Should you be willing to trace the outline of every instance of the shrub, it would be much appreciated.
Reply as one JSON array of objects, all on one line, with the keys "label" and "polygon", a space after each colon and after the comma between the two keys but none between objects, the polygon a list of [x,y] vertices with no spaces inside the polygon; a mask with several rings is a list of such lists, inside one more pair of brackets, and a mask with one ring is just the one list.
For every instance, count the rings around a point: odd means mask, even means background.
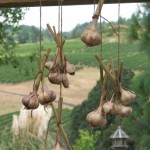
[{"label": "shrub", "polygon": [[94,146],[96,142],[97,137],[100,135],[100,132],[96,132],[93,134],[88,131],[80,130],[79,133],[79,140],[78,138],[75,142],[75,145],[73,145],[73,150],[94,150]]}]

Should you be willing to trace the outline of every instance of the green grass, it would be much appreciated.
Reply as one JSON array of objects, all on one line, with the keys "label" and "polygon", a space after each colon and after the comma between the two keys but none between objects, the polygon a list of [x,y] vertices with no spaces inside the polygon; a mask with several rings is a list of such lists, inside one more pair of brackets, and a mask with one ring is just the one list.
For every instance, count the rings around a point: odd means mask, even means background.
[{"label": "green grass", "polygon": [[[17,59],[19,63],[20,64],[16,66],[16,65],[12,63],[10,63],[6,65],[0,65],[0,82],[13,83],[15,83],[33,79],[37,73],[38,72],[39,52],[39,43],[36,44],[27,44],[19,45],[14,49],[16,49]],[[83,44],[80,40],[81,39],[75,39],[71,40],[66,40],[66,42],[64,45],[65,54],[66,54],[69,61],[76,65],[79,65],[80,67],[87,66],[98,67],[98,63],[94,57],[95,54],[101,54],[101,46],[98,46],[90,48],[85,48],[84,42]],[[124,63],[124,68],[136,70],[142,70],[148,63],[147,57],[145,53],[144,52],[139,50],[139,46],[138,42],[134,43],[121,43],[120,48],[121,59]],[[118,44],[116,43],[104,43],[102,47],[102,54],[104,61],[105,62],[109,62],[111,58],[115,61],[115,65],[117,65],[118,55],[117,56],[118,50]],[[43,47],[42,55],[44,54],[46,49],[48,48],[52,49],[50,54],[49,59],[52,59],[55,53],[56,48],[56,44],[52,41],[47,43],[42,43]],[[45,70],[45,74],[49,73]],[[17,67],[15,68],[12,66]]]}]

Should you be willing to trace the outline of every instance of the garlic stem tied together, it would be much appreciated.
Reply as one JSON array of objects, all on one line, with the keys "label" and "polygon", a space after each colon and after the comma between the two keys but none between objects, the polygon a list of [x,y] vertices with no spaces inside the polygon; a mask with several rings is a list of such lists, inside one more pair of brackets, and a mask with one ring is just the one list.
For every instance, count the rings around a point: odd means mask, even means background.
[{"label": "garlic stem tied together", "polygon": [[46,62],[48,58],[50,51],[50,49],[46,49],[48,50],[46,51],[45,56],[40,66],[40,70],[36,77],[34,81],[33,87],[33,91],[36,91],[37,92],[39,88],[41,80],[42,80],[43,76],[43,72],[45,65]]}]

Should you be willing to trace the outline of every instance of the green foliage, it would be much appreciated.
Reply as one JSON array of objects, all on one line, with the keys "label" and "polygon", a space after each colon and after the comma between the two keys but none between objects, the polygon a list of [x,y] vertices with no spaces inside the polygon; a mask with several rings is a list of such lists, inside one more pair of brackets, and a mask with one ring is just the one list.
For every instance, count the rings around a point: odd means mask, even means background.
[{"label": "green foliage", "polygon": [[[150,144],[148,139],[150,138],[149,131],[150,133],[150,125],[149,127],[150,121],[150,116],[149,118],[150,110],[150,106],[148,102],[148,101],[150,94],[150,84],[149,86],[150,80],[150,69],[149,65],[146,65],[145,70],[137,75],[135,77],[133,80],[133,84],[132,86],[134,90],[138,95],[136,100],[133,104],[132,106],[133,108],[133,114],[127,118],[123,120],[123,126],[128,128],[125,129],[130,133],[130,137],[132,144],[134,145],[134,149],[139,150],[149,150]],[[141,51],[145,52],[147,55],[149,59],[150,57],[150,43],[149,45],[150,37],[150,27],[149,23],[150,17],[150,7],[149,3],[143,5],[144,7],[144,12],[142,15],[141,21],[144,31],[143,29],[141,35],[140,47]],[[132,143],[136,143],[137,144],[134,144]]]},{"label": "green foliage", "polygon": [[135,77],[133,80],[133,84],[132,86],[134,90],[138,95],[135,102],[132,105],[133,110],[133,114],[127,118],[123,120],[123,126],[128,128],[125,129],[130,133],[130,137],[132,141],[132,143],[136,143],[135,148],[139,150],[144,149],[144,150],[148,150],[150,146],[150,144],[148,141],[150,129],[149,125],[150,121],[150,116],[149,118],[150,110],[150,106],[148,103],[148,99],[150,91],[150,85],[149,87],[150,79],[150,72],[148,71],[146,71],[136,76]]},{"label": "green foliage", "polygon": [[[2,47],[0,49],[0,62],[1,64],[6,62],[9,57],[10,61],[14,61],[15,60],[14,56],[15,57],[13,49],[15,47],[15,43],[14,39],[15,34],[14,34],[17,30],[19,19],[20,21],[23,17],[24,16],[23,9],[19,8],[0,8],[0,14],[1,18],[0,25],[0,43]],[[13,24],[13,28],[12,26]]]},{"label": "green foliage", "polygon": [[139,24],[138,18],[139,20],[138,14],[133,14],[130,20],[129,31],[128,35],[129,41],[130,42],[132,42],[139,39],[139,35],[138,30],[141,29],[140,22]]},{"label": "green foliage", "polygon": [[88,27],[90,23],[86,23],[88,22],[81,24],[77,24],[75,28],[71,31],[71,38],[75,38],[80,37],[80,36],[84,29]]},{"label": "green foliage", "polygon": [[142,24],[144,29],[146,30],[143,30],[141,38],[141,50],[145,51],[148,55],[149,58],[150,54],[150,41],[149,43],[150,39],[150,22],[149,24],[150,20],[150,7],[149,3],[145,4],[143,6],[145,10],[145,13],[143,15],[143,19],[142,20],[143,24]]},{"label": "green foliage", "polygon": [[22,44],[25,43],[35,43],[39,41],[40,32],[38,28],[34,26],[20,25],[19,28],[18,32],[16,34],[18,43]]},{"label": "green foliage", "polygon": [[88,131],[84,130],[80,130],[79,133],[79,139],[76,140],[75,145],[73,145],[73,150],[94,150],[94,146],[96,142],[96,140],[100,134],[100,132],[98,132],[98,131],[93,134]]},{"label": "green foliage", "polygon": [[24,25],[23,25],[19,27],[19,30],[17,35],[18,37],[18,42],[22,44],[23,43],[27,43],[27,42],[29,39],[29,32],[26,31],[28,31],[25,27]]}]

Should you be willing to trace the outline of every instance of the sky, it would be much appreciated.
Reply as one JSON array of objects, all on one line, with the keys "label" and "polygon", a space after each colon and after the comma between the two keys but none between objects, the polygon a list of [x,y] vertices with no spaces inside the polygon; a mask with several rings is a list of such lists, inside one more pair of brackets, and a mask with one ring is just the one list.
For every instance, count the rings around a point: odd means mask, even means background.
[{"label": "sky", "polygon": [[[86,22],[90,22],[92,20],[92,16],[94,11],[94,5],[76,5],[74,6],[63,6],[62,9],[62,31],[71,31],[77,24],[81,24]],[[58,6],[43,6],[42,9],[42,28],[44,28],[45,29],[47,24],[49,24],[56,27],[57,30],[58,28]],[[24,18],[21,22],[20,20],[20,26],[21,24],[28,25],[33,25],[37,27],[41,26],[40,25],[40,8],[38,7],[32,7],[28,10],[27,10]],[[101,15],[110,21],[117,21],[118,17],[118,4],[104,4],[102,9],[102,13]],[[120,16],[124,18],[130,18],[133,13],[137,11],[138,7],[137,5],[141,6],[140,5],[142,4],[135,3],[131,3],[129,4],[120,4]],[[98,5],[95,5],[95,9],[96,7]]]}]

